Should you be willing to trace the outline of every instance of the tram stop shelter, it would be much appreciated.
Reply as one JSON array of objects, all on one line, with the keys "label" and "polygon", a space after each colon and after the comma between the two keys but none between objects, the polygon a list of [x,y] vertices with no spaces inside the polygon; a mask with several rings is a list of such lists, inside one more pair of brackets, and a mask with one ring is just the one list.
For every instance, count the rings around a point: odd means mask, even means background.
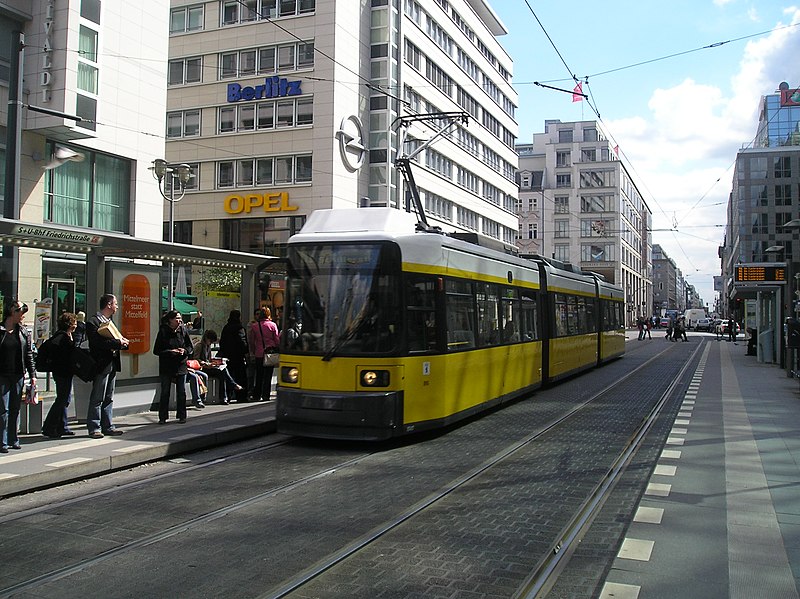
[{"label": "tram stop shelter", "polygon": [[[81,254],[85,256],[85,285],[87,318],[97,310],[99,297],[106,292],[117,296],[119,308],[114,320],[121,333],[130,340],[130,349],[122,354],[122,370],[118,375],[114,409],[129,412],[148,409],[154,398],[158,384],[158,358],[151,353],[163,310],[161,276],[163,271],[170,262],[177,268],[222,268],[240,271],[241,287],[239,293],[221,293],[214,296],[203,312],[206,329],[215,326],[218,333],[227,320],[230,310],[240,309],[245,327],[259,302],[259,284],[261,273],[280,260],[276,257],[154,240],[138,239],[129,235],[64,226],[32,223],[0,218],[0,246],[15,246],[23,253],[26,248],[51,253]],[[75,378],[76,415],[83,419],[89,391],[88,385]],[[33,311],[27,323],[35,328],[39,315]],[[42,319],[58,316],[43,314]]]},{"label": "tram stop shelter", "polygon": [[733,280],[729,295],[730,302],[752,300],[755,305],[755,322],[746,322],[745,326],[753,330],[756,337],[757,358],[758,362],[779,363],[783,368],[785,364],[785,340],[783,323],[788,314],[784,304],[784,296],[787,292],[787,264],[783,262],[771,262],[767,263],[741,263],[735,265]]}]

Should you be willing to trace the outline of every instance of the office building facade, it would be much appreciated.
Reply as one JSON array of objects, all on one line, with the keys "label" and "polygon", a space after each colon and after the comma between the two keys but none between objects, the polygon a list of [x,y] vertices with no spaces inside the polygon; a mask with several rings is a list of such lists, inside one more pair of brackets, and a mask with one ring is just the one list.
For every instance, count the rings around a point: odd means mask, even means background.
[{"label": "office building facade", "polygon": [[411,154],[427,141],[436,138],[412,158],[412,168],[430,223],[447,231],[473,232],[511,247],[518,222],[514,213],[517,127],[514,114],[518,98],[511,85],[512,62],[497,39],[506,31],[486,1],[454,0],[352,3],[311,0],[272,0],[192,2],[173,0],[171,6],[166,132],[168,161],[190,165],[195,175],[184,198],[175,207],[174,240],[234,250],[280,256],[284,244],[314,209],[385,205],[405,210],[408,192],[393,163],[396,157]]},{"label": "office building facade", "polygon": [[632,325],[638,316],[648,315],[652,304],[652,214],[624,164],[618,158],[615,148],[597,121],[563,122],[549,119],[545,124],[546,132],[534,134],[532,144],[517,144],[519,155],[518,245],[522,254],[537,253],[563,262],[577,264],[582,270],[600,273],[609,281],[625,289],[627,324]]}]

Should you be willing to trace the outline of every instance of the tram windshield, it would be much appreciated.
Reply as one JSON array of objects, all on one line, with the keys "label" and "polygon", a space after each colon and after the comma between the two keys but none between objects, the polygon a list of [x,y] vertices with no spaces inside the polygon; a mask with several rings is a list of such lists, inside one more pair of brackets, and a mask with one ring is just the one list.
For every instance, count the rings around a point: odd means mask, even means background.
[{"label": "tram windshield", "polygon": [[334,244],[298,245],[289,247],[287,270],[286,318],[282,335],[285,351],[293,353],[319,354],[326,360],[339,356],[356,356],[379,353],[392,353],[399,344],[401,321],[400,256],[397,245],[385,243],[338,243]]}]

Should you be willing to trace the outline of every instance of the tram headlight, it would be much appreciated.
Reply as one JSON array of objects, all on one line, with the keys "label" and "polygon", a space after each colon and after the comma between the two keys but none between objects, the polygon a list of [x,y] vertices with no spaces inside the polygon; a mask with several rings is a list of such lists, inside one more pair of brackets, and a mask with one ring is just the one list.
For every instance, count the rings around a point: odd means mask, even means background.
[{"label": "tram headlight", "polygon": [[281,382],[293,384],[297,383],[299,376],[299,368],[292,366],[285,366],[280,368],[281,376]]},{"label": "tram headlight", "polygon": [[389,371],[385,370],[362,370],[360,373],[360,381],[362,386],[367,387],[385,387],[389,386],[390,378]]}]

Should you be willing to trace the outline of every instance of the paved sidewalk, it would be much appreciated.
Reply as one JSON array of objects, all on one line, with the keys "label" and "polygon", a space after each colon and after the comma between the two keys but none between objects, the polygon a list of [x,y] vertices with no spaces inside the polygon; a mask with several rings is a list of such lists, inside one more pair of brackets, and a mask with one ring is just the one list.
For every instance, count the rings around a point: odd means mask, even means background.
[{"label": "paved sidewalk", "polygon": [[88,437],[85,424],[70,424],[76,436],[50,439],[40,434],[19,435],[23,449],[0,455],[0,497],[16,494],[125,468],[168,457],[270,433],[275,431],[275,402],[224,405],[209,405],[204,409],[189,408],[187,422],[181,425],[173,418],[160,427],[156,411],[114,417],[115,427],[123,431],[123,435],[93,439]]},{"label": "paved sidewalk", "polygon": [[798,599],[800,584],[800,381],[787,377],[784,370],[773,364],[759,363],[755,356],[746,355],[746,342],[732,343],[708,337],[690,382],[667,442],[601,593],[600,599],[696,599],[748,599],[754,597]]}]

